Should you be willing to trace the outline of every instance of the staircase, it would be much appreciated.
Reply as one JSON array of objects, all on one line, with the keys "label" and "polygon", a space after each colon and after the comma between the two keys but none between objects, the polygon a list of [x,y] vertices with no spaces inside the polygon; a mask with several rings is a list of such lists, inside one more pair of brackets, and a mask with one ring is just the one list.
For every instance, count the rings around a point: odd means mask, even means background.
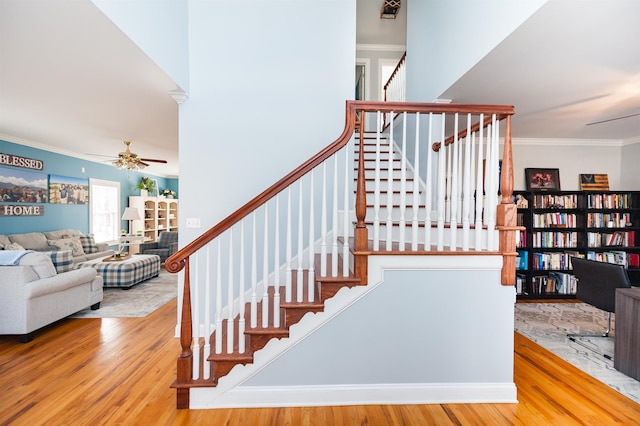
[{"label": "staircase", "polygon": [[[178,374],[175,384],[178,408],[189,408],[191,388],[220,387],[221,379],[243,373],[235,366],[255,364],[255,355],[276,340],[287,346],[292,326],[310,321],[306,314],[324,312],[328,301],[344,288],[361,288],[368,283],[368,258],[373,255],[403,254],[407,255],[464,252],[504,256],[502,284],[513,285],[515,280],[515,209],[511,200],[512,182],[510,140],[511,107],[348,101],[345,129],[336,141],[168,259],[164,267],[170,272],[185,271],[180,338],[182,351],[178,359]],[[477,201],[473,194],[497,187],[498,141],[497,124],[501,120],[507,121],[502,168],[502,202],[490,192]],[[414,159],[426,158],[427,175],[425,183],[418,176],[419,160],[415,171],[407,158],[407,114],[416,114]],[[380,128],[382,114],[392,118],[386,131],[360,132],[366,117],[377,115]],[[466,130],[459,131],[459,115],[466,118]],[[482,157],[486,157],[487,171],[482,175]],[[423,144],[419,136],[421,131],[429,136]],[[449,128],[450,137],[445,137],[445,128]],[[474,222],[477,238],[473,241]]]}]

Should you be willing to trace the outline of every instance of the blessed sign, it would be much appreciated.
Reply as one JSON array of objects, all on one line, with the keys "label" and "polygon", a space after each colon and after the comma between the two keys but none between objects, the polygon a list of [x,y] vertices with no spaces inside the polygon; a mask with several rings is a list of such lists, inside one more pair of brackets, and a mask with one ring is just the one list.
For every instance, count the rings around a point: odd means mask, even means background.
[{"label": "blessed sign", "polygon": [[0,216],[44,216],[44,206],[30,205],[0,204]]},{"label": "blessed sign", "polygon": [[43,170],[44,165],[43,161],[24,157],[17,156],[10,154],[0,153],[0,165],[8,165],[10,166],[26,168],[38,170]]}]

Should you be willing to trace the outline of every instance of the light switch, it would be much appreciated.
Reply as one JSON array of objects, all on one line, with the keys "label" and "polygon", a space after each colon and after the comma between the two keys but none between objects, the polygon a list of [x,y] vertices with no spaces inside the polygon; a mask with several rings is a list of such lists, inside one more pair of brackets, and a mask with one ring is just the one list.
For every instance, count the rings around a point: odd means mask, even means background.
[{"label": "light switch", "polygon": [[200,228],[201,226],[200,222],[200,218],[187,218],[186,221],[186,227],[189,228]]}]

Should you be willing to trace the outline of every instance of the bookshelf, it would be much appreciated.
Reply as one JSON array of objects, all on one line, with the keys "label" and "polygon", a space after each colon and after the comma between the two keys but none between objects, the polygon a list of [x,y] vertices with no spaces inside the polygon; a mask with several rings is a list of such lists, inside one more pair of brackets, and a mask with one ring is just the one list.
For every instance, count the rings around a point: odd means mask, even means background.
[{"label": "bookshelf", "polygon": [[[572,272],[571,257],[576,256],[625,265],[632,283],[640,285],[640,201],[640,191],[565,191],[543,192],[515,191],[514,196],[520,199],[518,206],[518,225],[526,227],[518,236],[517,246],[516,289],[518,298],[575,298],[576,282]],[[526,199],[526,207],[521,201]]]},{"label": "bookshelf", "polygon": [[144,236],[148,238],[148,241],[157,241],[159,234],[165,231],[178,231],[178,200],[157,197],[139,196],[129,196],[129,206],[138,208],[145,219],[132,221],[133,228],[133,232],[142,231]]}]

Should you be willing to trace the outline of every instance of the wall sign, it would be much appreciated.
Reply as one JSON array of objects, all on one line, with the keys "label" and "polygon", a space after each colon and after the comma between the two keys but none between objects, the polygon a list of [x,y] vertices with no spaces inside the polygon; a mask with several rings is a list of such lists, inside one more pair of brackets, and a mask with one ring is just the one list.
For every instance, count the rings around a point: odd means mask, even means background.
[{"label": "wall sign", "polygon": [[0,204],[0,216],[44,216],[44,206],[34,205],[22,205],[4,204]]},{"label": "wall sign", "polygon": [[40,160],[27,158],[14,155],[10,154],[0,153],[0,164],[12,166],[17,167],[33,169],[38,170],[43,170],[45,164]]}]

